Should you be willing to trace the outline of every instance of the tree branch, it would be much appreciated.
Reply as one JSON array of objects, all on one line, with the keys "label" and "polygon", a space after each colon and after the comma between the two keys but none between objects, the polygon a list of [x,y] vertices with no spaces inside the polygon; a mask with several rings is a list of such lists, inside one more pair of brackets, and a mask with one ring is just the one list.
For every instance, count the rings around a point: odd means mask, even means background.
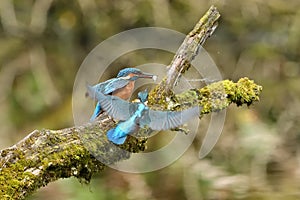
[{"label": "tree branch", "polygon": [[207,38],[212,35],[218,24],[217,21],[220,16],[220,14],[215,6],[211,6],[210,8],[194,27],[192,31],[188,34],[183,42],[177,51],[172,61],[167,70],[167,75],[155,89],[151,91],[150,96],[149,103],[150,105],[157,104],[164,104],[166,98],[173,95],[172,89],[176,85],[181,74],[188,70],[190,64],[194,58],[198,53],[199,48],[203,45]]},{"label": "tree branch", "polygon": [[[39,188],[44,186],[51,182],[61,178],[65,178],[73,176],[84,182],[89,182],[93,174],[103,170],[106,164],[115,163],[121,160],[128,159],[132,153],[136,153],[144,150],[146,139],[138,139],[130,136],[124,145],[116,146],[109,142],[106,137],[106,131],[115,126],[115,122],[105,114],[102,114],[97,122],[87,124],[77,127],[73,127],[60,130],[35,130],[17,144],[9,148],[1,150],[0,155],[0,191],[1,199],[23,199]],[[233,102],[239,105],[245,104],[249,105],[258,100],[262,87],[256,84],[252,81],[246,78],[241,79],[236,83],[227,80],[214,83],[200,89],[192,89],[180,94],[173,96],[171,91],[178,79],[180,74],[187,70],[189,64],[197,53],[199,47],[213,31],[216,26],[216,22],[220,15],[215,7],[212,6],[209,10],[188,35],[179,49],[170,65],[168,72],[168,76],[152,91],[149,98],[149,102],[153,105],[157,104],[166,105],[165,97],[172,96],[175,110],[177,104],[181,109],[193,105],[201,105],[203,109],[201,114],[205,114],[223,109]],[[147,130],[139,130],[143,136],[147,136]],[[105,160],[99,161],[99,157]],[[89,154],[92,150],[93,155]]]}]

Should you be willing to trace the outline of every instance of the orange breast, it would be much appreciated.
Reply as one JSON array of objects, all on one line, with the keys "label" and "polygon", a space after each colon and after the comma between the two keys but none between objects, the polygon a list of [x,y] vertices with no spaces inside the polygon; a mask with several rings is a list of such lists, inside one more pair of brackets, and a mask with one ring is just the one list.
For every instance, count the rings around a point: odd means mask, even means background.
[{"label": "orange breast", "polygon": [[117,90],[112,93],[112,95],[117,96],[122,99],[126,100],[130,98],[132,94],[134,87],[134,81],[130,81],[129,84],[128,84],[124,87]]}]

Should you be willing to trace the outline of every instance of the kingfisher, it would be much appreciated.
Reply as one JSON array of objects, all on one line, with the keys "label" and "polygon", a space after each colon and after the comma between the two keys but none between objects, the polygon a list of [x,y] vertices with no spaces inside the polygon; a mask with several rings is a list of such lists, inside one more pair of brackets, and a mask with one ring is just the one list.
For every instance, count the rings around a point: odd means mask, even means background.
[{"label": "kingfisher", "polygon": [[149,94],[141,93],[138,94],[139,98],[142,98],[140,103],[131,103],[122,99],[117,96],[106,95],[101,92],[97,91],[92,86],[87,86],[89,96],[96,98],[99,103],[101,107],[107,114],[115,119],[120,120],[116,127],[111,129],[107,133],[107,139],[116,144],[122,144],[126,141],[127,135],[135,132],[139,130],[139,128],[149,127],[150,129],[159,131],[162,130],[166,130],[177,127],[185,123],[191,119],[199,115],[200,111],[200,107],[196,106],[185,110],[179,111],[169,111],[153,110],[146,106],[144,102],[145,102],[148,95]]},{"label": "kingfisher", "polygon": [[138,99],[139,99],[141,103],[146,104],[146,103],[148,99],[148,94],[149,96],[148,91],[146,88],[144,91],[140,91],[138,94]]},{"label": "kingfisher", "polygon": [[[156,82],[157,76],[152,74],[143,72],[139,69],[135,68],[125,68],[121,70],[120,70],[116,78],[113,78],[92,86],[93,90],[103,93],[103,94],[116,96],[122,99],[127,100],[129,99],[133,92],[135,81],[140,78],[147,78],[152,79]],[[95,120],[99,115],[101,111],[101,106],[98,101],[97,103],[94,112],[90,119],[91,122]]]}]

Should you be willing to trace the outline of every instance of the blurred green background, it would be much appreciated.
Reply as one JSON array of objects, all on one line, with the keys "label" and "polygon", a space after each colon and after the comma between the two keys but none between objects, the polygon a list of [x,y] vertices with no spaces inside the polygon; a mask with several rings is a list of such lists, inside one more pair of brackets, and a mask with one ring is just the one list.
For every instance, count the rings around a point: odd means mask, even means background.
[{"label": "blurred green background", "polygon": [[[263,86],[262,100],[249,108],[230,106],[227,110],[227,116],[222,135],[212,152],[204,159],[198,160],[198,152],[204,132],[200,131],[194,143],[184,155],[172,165],[159,171],[143,174],[128,174],[109,169],[93,178],[90,185],[83,185],[74,179],[60,180],[41,189],[29,199],[59,200],[100,199],[128,199],[132,200],[145,199],[185,199],[189,200],[262,199],[300,199],[300,123],[300,78],[300,0],[274,0],[270,1],[258,0],[239,1],[235,0],[206,1],[202,0],[125,0],[121,1],[103,0],[79,0],[75,1],[31,0],[21,1],[1,0],[0,5],[0,99],[1,103],[0,122],[0,149],[5,148],[15,143],[33,130],[44,128],[57,129],[73,126],[71,103],[73,83],[78,69],[89,52],[102,41],[122,31],[138,27],[153,26],[169,28],[186,34],[190,31],[198,20],[212,4],[216,5],[222,16],[216,32],[209,38],[204,47],[213,58],[225,79],[237,80],[241,77],[247,76]],[[150,60],[141,56],[135,59],[128,59],[118,63],[117,67],[139,64]],[[172,56],[167,60],[162,56],[167,65]],[[209,117],[203,117],[204,124]]]}]

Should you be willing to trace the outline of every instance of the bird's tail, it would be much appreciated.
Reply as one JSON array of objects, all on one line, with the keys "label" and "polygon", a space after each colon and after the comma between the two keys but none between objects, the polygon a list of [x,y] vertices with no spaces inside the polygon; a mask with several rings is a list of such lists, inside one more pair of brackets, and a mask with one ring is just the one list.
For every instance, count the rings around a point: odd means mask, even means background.
[{"label": "bird's tail", "polygon": [[98,117],[101,112],[101,106],[99,102],[97,102],[94,112],[90,119],[91,122],[95,121],[97,117]]},{"label": "bird's tail", "polygon": [[115,128],[111,129],[107,132],[107,138],[112,142],[116,144],[123,144],[125,141],[127,137],[127,135],[120,137],[117,136],[119,135],[115,133],[116,128],[115,130]]}]

